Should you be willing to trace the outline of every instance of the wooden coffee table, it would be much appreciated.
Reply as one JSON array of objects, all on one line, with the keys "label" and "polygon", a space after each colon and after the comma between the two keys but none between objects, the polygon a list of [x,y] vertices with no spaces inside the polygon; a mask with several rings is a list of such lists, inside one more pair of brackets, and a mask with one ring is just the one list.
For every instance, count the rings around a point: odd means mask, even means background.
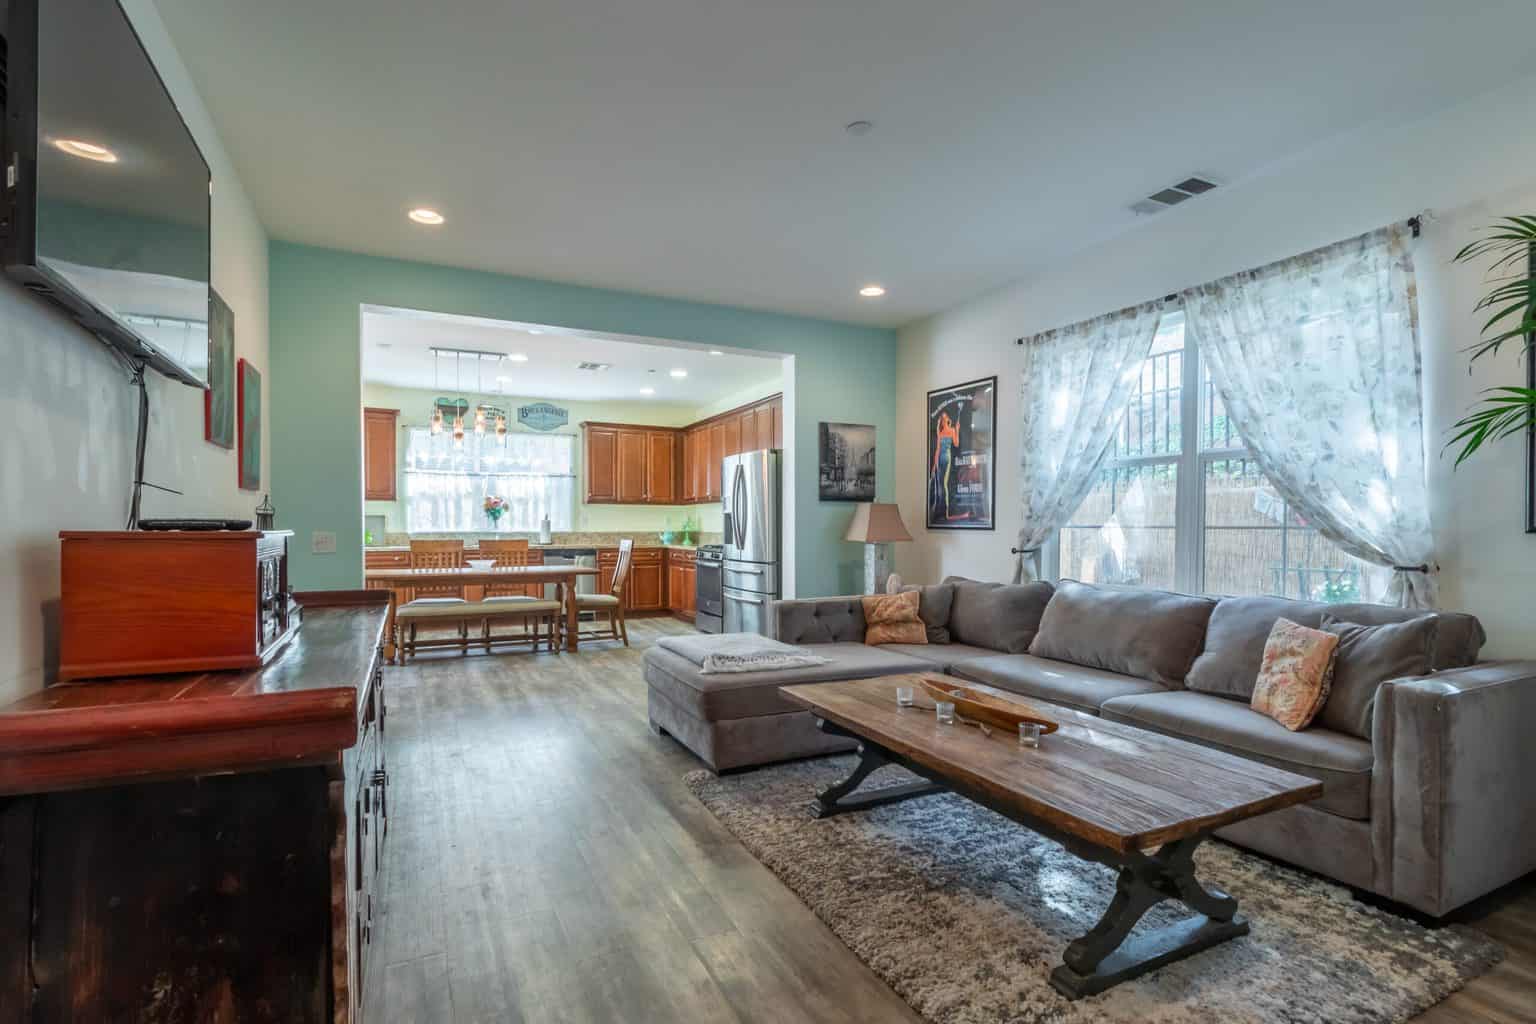
[{"label": "wooden coffee table", "polygon": [[[1061,724],[1033,750],[997,729],[989,738],[972,725],[939,725],[932,710],[896,707],[896,686],[914,685],[919,703],[931,705],[914,675],[781,687],[786,699],[811,711],[822,732],[859,739],[859,763],[849,777],[818,795],[819,816],[826,817],[938,792],[960,794],[1062,844],[1078,857],[1119,869],[1115,895],[1097,925],[1067,946],[1051,984],[1070,999],[1090,995],[1249,931],[1232,895],[1202,885],[1195,874],[1194,851],[1218,827],[1320,797],[1324,787],[1315,780],[1209,748],[969,682],[954,682],[1013,700]],[[1169,899],[1183,901],[1196,915],[1126,941],[1137,921],[1155,905]],[[891,763],[905,768],[925,780],[854,794],[873,771]]]}]

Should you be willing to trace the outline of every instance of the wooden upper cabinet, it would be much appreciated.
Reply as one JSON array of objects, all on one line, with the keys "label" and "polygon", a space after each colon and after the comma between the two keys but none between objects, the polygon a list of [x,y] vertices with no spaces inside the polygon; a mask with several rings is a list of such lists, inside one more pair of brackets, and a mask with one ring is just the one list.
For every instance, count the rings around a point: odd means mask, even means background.
[{"label": "wooden upper cabinet", "polygon": [[644,503],[647,499],[647,432],[642,429],[636,430],[618,429],[617,434],[617,457],[618,501],[622,503]]},{"label": "wooden upper cabinet", "polygon": [[708,443],[706,456],[707,484],[705,500],[719,500],[722,495],[722,461],[725,456],[726,430],[724,421],[717,420],[709,424],[707,431]]},{"label": "wooden upper cabinet", "polygon": [[763,402],[753,408],[752,413],[757,448],[771,449],[781,447],[774,441],[772,410],[773,402]]},{"label": "wooden upper cabinet", "polygon": [[396,501],[398,419],[399,409],[365,408],[363,412],[364,468],[365,500]]},{"label": "wooden upper cabinet", "polygon": [[587,485],[586,498],[587,503],[610,503],[618,501],[619,488],[618,473],[618,430],[609,427],[584,425],[584,460]]},{"label": "wooden upper cabinet", "polygon": [[670,430],[652,430],[645,433],[646,455],[646,501],[655,504],[672,504],[676,499],[676,433]]},{"label": "wooden upper cabinet", "polygon": [[754,407],[743,411],[740,415],[742,452],[756,451],[767,446],[759,439]]},{"label": "wooden upper cabinet", "polygon": [[769,402],[771,421],[772,444],[773,448],[783,448],[784,444],[783,419],[783,403],[782,396],[777,396]]},{"label": "wooden upper cabinet", "polygon": [[727,456],[739,454],[744,450],[742,444],[742,426],[740,414],[730,413],[723,418],[724,437],[722,455]]}]

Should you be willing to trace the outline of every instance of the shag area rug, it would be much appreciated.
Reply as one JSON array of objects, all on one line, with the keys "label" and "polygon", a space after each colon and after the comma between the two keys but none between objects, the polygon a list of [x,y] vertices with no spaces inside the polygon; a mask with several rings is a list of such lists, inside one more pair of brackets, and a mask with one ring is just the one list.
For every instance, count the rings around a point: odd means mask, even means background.
[{"label": "shag area rug", "polygon": [[[812,816],[813,795],[851,772],[852,756],[805,761],[717,778],[706,771],[690,773],[686,782],[702,803],[919,1014],[936,1024],[1069,1024],[1073,1022],[1355,1024],[1404,1021],[1446,997],[1501,959],[1502,948],[1478,932],[1458,925],[1433,929],[1355,901],[1345,889],[1218,842],[1206,842],[1196,854],[1202,880],[1235,895],[1252,933],[1089,998],[1070,1002],[1052,990],[1048,979],[1066,944],[1092,927],[1114,894],[1114,871],[1079,859],[1054,842],[956,795],[935,795],[819,821]],[[1190,913],[1182,904],[1166,902],[1145,916],[1137,930],[1167,923]],[[911,780],[903,770],[887,766],[870,778],[866,787]]]}]

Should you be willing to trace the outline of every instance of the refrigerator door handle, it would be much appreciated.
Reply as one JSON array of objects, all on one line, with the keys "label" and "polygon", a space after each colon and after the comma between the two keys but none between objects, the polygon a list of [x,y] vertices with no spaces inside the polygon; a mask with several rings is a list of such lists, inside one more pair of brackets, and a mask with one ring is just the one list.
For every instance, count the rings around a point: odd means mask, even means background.
[{"label": "refrigerator door handle", "polygon": [[743,466],[737,465],[732,487],[732,527],[735,534],[735,544],[738,549],[744,545],[746,533],[745,522],[746,518],[742,494],[745,484],[745,472]]},{"label": "refrigerator door handle", "polygon": [[761,606],[765,603],[762,599],[757,599],[735,596],[734,595],[729,599],[740,603]]}]

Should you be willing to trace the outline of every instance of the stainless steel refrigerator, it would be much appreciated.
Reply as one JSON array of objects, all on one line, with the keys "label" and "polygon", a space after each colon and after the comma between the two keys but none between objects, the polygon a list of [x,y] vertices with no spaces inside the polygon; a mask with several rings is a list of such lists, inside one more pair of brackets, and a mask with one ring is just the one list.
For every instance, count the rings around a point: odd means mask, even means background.
[{"label": "stainless steel refrigerator", "polygon": [[723,624],[724,632],[748,632],[771,635],[771,604],[780,597],[781,523],[781,451],[759,450],[726,457],[722,465],[724,528],[724,562],[722,570]]}]

